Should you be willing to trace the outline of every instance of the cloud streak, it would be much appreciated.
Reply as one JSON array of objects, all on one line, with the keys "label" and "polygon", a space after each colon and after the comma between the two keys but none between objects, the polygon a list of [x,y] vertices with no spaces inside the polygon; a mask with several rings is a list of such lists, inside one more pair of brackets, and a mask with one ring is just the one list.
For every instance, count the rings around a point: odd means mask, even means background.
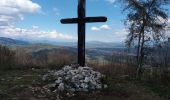
[{"label": "cloud streak", "polygon": [[[30,14],[37,13],[41,13],[41,7],[39,4],[35,3],[30,0],[0,0],[0,35],[6,37],[15,38],[19,38],[33,40],[56,40],[54,41],[61,40],[71,40],[75,39],[73,36],[66,34],[61,33],[56,31],[57,30],[48,31],[44,31],[40,30],[38,26],[33,26],[32,28],[28,29],[19,28],[14,26],[14,23],[17,21],[24,20],[24,14]],[[59,12],[57,8],[54,8],[53,10],[57,16],[58,14],[59,16]]]},{"label": "cloud streak", "polygon": [[115,0],[104,0],[111,4],[115,3],[117,1]]},{"label": "cloud streak", "polygon": [[108,25],[103,25],[99,27],[94,26],[90,28],[92,29],[90,30],[94,31],[98,31],[107,30],[111,30],[111,27]]},{"label": "cloud streak", "polygon": [[15,22],[17,20],[23,20],[24,18],[24,14],[27,13],[36,13],[41,11],[41,6],[36,3],[34,3],[30,0],[0,0],[0,21],[1,25],[0,23],[1,27],[2,25],[4,26],[8,26]]},{"label": "cloud streak", "polygon": [[70,35],[65,34],[55,31],[57,30],[49,31],[43,31],[39,30],[39,27],[37,26],[33,26],[33,27],[29,29],[25,29],[19,28],[13,26],[10,26],[6,27],[0,27],[0,32],[4,34],[0,34],[4,36],[4,37],[17,38],[23,38],[31,40],[56,40],[54,41],[61,40],[72,40],[76,39],[76,38]]}]

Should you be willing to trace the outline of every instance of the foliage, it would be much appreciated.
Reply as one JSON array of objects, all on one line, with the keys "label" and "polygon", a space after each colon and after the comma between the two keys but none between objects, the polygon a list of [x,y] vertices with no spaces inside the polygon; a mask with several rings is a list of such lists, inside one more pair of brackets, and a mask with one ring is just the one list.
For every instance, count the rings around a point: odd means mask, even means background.
[{"label": "foliage", "polygon": [[0,44],[0,70],[6,70],[11,69],[14,65],[14,55],[15,55],[14,51],[12,51],[8,48],[4,46],[1,46]]},{"label": "foliage", "polygon": [[[19,67],[17,68],[27,69],[31,67],[32,68],[37,68],[50,67],[51,69],[59,69],[65,65],[68,65],[73,63],[77,60],[76,59],[75,55],[71,52],[68,51],[68,50],[60,48],[58,49],[50,49],[38,47],[33,47],[38,49],[37,51],[36,49],[29,51],[29,49],[27,48],[21,47],[17,47],[15,51],[16,53],[15,57],[16,65]],[[57,65],[57,68],[56,67]]]},{"label": "foliage", "polygon": [[140,73],[142,73],[142,68],[144,61],[144,59],[147,55],[148,54],[147,49],[152,45],[159,42],[164,39],[164,32],[166,25],[167,19],[168,21],[168,16],[165,9],[163,5],[165,5],[170,4],[169,0],[123,0],[124,4],[125,2],[125,6],[124,10],[127,11],[128,11],[127,18],[125,22],[125,24],[128,28],[129,29],[129,33],[127,37],[126,43],[128,47],[130,47],[134,45],[137,45],[137,62],[138,66],[137,77],[139,76],[140,78]]}]

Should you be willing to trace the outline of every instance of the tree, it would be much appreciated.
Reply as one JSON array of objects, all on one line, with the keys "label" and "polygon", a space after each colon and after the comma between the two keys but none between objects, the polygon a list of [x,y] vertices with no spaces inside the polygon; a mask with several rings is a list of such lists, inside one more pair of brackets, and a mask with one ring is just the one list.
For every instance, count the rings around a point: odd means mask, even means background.
[{"label": "tree", "polygon": [[0,70],[8,70],[12,68],[13,65],[14,67],[14,58],[15,52],[11,50],[5,46],[1,46],[0,44]]},{"label": "tree", "polygon": [[136,58],[138,67],[137,70],[137,78],[141,78],[142,70],[142,66],[144,62],[144,58],[146,57],[147,53],[147,47],[149,47],[152,45],[150,44],[158,43],[162,40],[165,32],[164,31],[167,24],[168,16],[164,5],[169,4],[170,2],[169,0],[122,0],[125,5],[124,5],[125,7],[123,11],[128,11],[127,15],[127,19],[125,20],[125,24],[128,28],[129,29],[129,33],[126,40],[126,44],[128,47],[137,46],[137,54]]}]

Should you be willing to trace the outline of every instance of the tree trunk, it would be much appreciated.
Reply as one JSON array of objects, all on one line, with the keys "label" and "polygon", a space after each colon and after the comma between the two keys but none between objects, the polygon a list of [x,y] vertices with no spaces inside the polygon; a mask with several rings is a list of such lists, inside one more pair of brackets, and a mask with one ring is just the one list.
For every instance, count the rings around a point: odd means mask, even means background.
[{"label": "tree trunk", "polygon": [[137,56],[136,61],[137,59],[137,65],[139,65],[140,52],[141,44],[140,46],[141,40],[141,32],[139,35],[138,43],[137,52]]},{"label": "tree trunk", "polygon": [[[141,48],[140,48],[141,50],[140,49],[139,64],[138,64],[138,69],[137,69],[137,77],[138,79],[141,79],[142,75],[143,72],[142,72],[143,60],[144,60],[144,42],[146,42],[144,41],[144,37],[145,35],[144,35],[144,30],[143,30],[143,32],[142,32],[142,41],[141,41]],[[144,28],[143,28],[144,29]]]},{"label": "tree trunk", "polygon": [[138,48],[139,46],[138,51],[138,56],[137,54],[138,58],[138,62],[137,75],[137,79],[141,80],[142,75],[143,71],[142,73],[142,67],[144,56],[144,44],[145,40],[144,42],[145,33],[144,35],[145,31],[145,19],[143,16],[143,27],[142,25],[141,31],[139,35],[139,39],[138,43],[139,41]]}]

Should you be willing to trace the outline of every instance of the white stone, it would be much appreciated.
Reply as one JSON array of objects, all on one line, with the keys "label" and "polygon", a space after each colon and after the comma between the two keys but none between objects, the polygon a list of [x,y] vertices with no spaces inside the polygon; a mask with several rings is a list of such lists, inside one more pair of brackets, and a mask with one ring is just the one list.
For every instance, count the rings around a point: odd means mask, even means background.
[{"label": "white stone", "polygon": [[108,88],[108,87],[105,83],[104,86],[105,89]]},{"label": "white stone", "polygon": [[54,82],[58,84],[62,82],[62,78],[60,77]]},{"label": "white stone", "polygon": [[76,90],[73,88],[69,89],[71,92],[75,92]]},{"label": "white stone", "polygon": [[101,84],[97,84],[96,87],[98,89],[102,89],[102,85]]},{"label": "white stone", "polygon": [[48,87],[55,87],[56,86],[55,82],[54,84],[48,84]]},{"label": "white stone", "polygon": [[102,85],[102,84],[101,79],[103,76],[100,72],[94,71],[92,68],[88,67],[78,67],[77,65],[77,67],[73,65],[74,66],[66,66],[62,69],[57,71],[51,71],[47,74],[43,76],[43,80],[45,81],[46,80],[50,80],[49,77],[52,78],[54,78],[55,82],[53,83],[49,83],[51,84],[55,84],[53,85],[58,86],[58,90],[63,91],[64,91],[64,90],[73,92],[76,91],[87,91],[99,89],[102,89],[102,86],[105,88],[107,88],[107,85]]},{"label": "white stone", "polygon": [[65,79],[66,80],[70,79],[70,77],[68,76],[66,76]]},{"label": "white stone", "polygon": [[43,76],[42,79],[44,81],[45,81],[48,75],[47,74]]},{"label": "white stone", "polygon": [[89,86],[85,83],[82,83],[81,86],[83,89],[87,89],[88,87]]},{"label": "white stone", "polygon": [[64,91],[64,83],[60,83],[58,87],[58,88],[60,91]]},{"label": "white stone", "polygon": [[63,68],[64,71],[68,71],[72,69],[70,66],[67,66]]},{"label": "white stone", "polygon": [[84,82],[88,83],[90,80],[90,78],[89,77],[85,77],[85,78]]}]

